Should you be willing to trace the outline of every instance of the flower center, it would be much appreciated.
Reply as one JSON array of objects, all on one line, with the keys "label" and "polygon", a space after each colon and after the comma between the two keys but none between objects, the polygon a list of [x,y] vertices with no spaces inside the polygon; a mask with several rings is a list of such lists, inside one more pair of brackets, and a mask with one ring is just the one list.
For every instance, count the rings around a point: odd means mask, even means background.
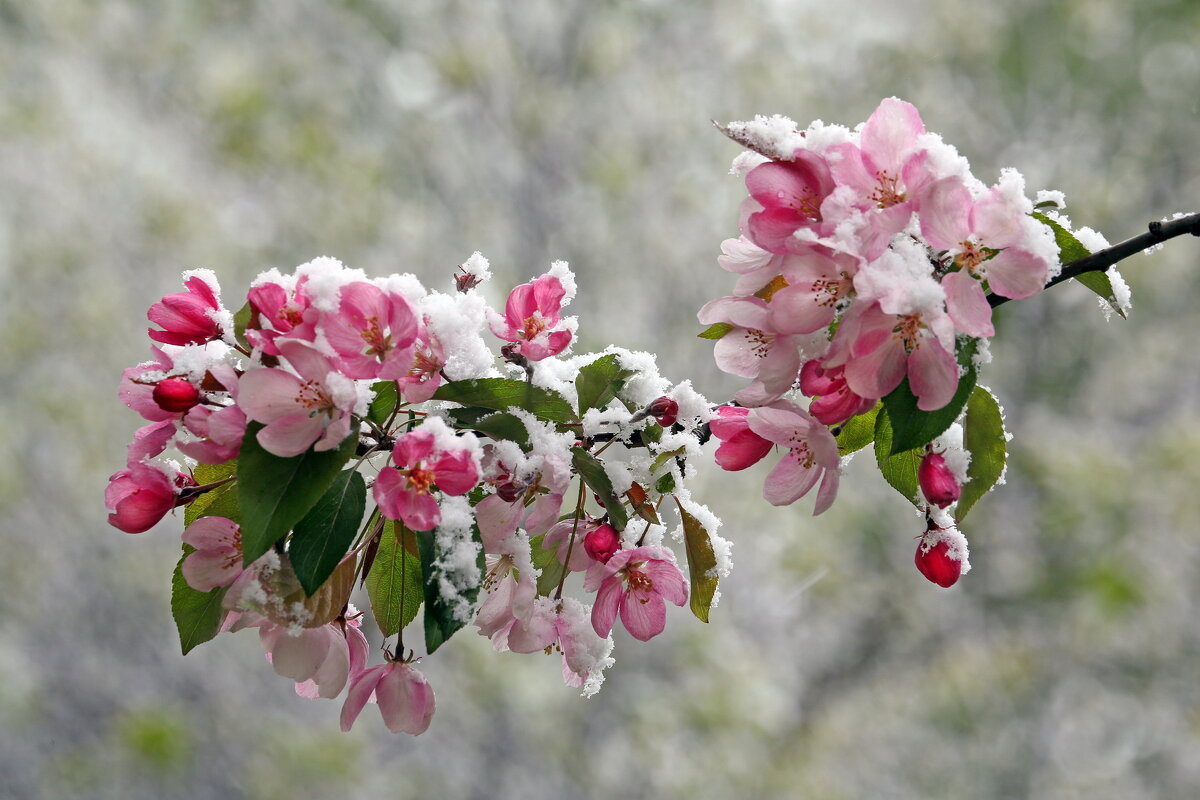
[{"label": "flower center", "polygon": [[406,470],[402,470],[402,474],[406,476],[409,484],[409,488],[419,494],[427,494],[435,481],[435,475],[433,471],[425,468],[421,462]]},{"label": "flower center", "polygon": [[425,379],[436,374],[444,365],[437,360],[431,349],[422,343],[416,348],[414,363],[407,374],[411,377]]},{"label": "flower center", "polygon": [[819,306],[828,307],[835,307],[846,292],[850,284],[850,280],[845,272],[840,272],[837,278],[819,278],[812,283],[813,292],[819,296],[816,301]]},{"label": "flower center", "polygon": [[820,198],[810,188],[805,188],[802,192],[793,197],[789,207],[800,215],[810,220],[820,222],[821,220],[820,207]]},{"label": "flower center", "polygon": [[[653,581],[647,573],[634,567],[627,568],[626,575],[630,592],[652,593],[654,585]],[[645,597],[638,597],[639,601],[645,603],[649,599]]]},{"label": "flower center", "polygon": [[378,356],[382,360],[391,349],[390,336],[383,333],[382,327],[377,317],[366,318],[366,326],[360,333],[368,348],[364,351],[366,355]]},{"label": "flower center", "polygon": [[887,208],[906,201],[906,194],[898,188],[899,176],[881,170],[876,173],[877,186],[869,198],[881,208]]},{"label": "flower center", "polygon": [[332,416],[334,405],[322,384],[314,380],[307,380],[301,386],[297,395],[297,402],[303,407],[309,410],[309,416],[313,416],[322,411],[328,413]]},{"label": "flower center", "polygon": [[900,318],[892,331],[894,338],[902,344],[906,352],[910,354],[919,347],[919,338],[921,330],[926,327],[921,320],[921,313],[917,312]]},{"label": "flower center", "polygon": [[765,358],[770,350],[775,338],[775,334],[768,334],[761,330],[755,329],[746,329],[746,337],[749,343],[752,354],[757,358]]},{"label": "flower center", "polygon": [[976,268],[988,257],[988,253],[978,244],[969,240],[959,243],[962,250],[955,258],[954,262],[965,270],[973,273]]},{"label": "flower center", "polygon": [[522,329],[519,335],[521,339],[528,341],[532,340],[538,335],[549,327],[539,312],[536,312],[524,320]]}]

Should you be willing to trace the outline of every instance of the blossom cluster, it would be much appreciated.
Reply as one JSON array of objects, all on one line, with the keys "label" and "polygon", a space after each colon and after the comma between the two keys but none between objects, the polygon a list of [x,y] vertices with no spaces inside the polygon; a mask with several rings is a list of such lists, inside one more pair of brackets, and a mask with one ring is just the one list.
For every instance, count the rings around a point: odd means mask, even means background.
[{"label": "blossom cluster", "polygon": [[[376,703],[389,730],[419,735],[431,724],[435,695],[403,638],[405,629],[423,610],[426,657],[463,626],[473,623],[497,651],[561,653],[564,682],[588,695],[598,690],[611,659],[617,619],[633,638],[645,641],[664,631],[668,605],[688,605],[704,620],[718,598],[717,580],[729,572],[729,543],[716,534],[719,521],[687,491],[711,405],[685,382],[673,385],[659,375],[653,356],[617,348],[573,356],[577,321],[563,313],[577,287],[564,261],[509,292],[502,310],[491,308],[479,287],[490,278],[490,264],[478,252],[458,268],[452,292],[429,291],[412,274],[373,279],[330,258],[315,259],[286,274],[273,269],[258,275],[235,312],[210,270],[185,272],[183,289],[150,306],[152,359],[124,371],[118,396],[146,421],[129,445],[126,466],[111,477],[106,494],[110,524],[128,533],[146,532],[174,508],[183,505],[185,526],[172,603],[185,651],[219,633],[257,627],[267,660],[307,698],[344,698],[340,724],[348,730],[368,702]],[[370,666],[368,631],[350,596],[361,580],[381,637],[397,637],[379,665]],[[689,577],[671,544],[687,544]],[[671,510],[679,520],[673,531],[664,520]]]},{"label": "blossom cluster", "polygon": [[[963,418],[978,367],[989,359],[988,340],[995,334],[989,297],[1027,299],[1040,291],[1061,271],[1059,232],[1072,239],[1058,212],[1062,194],[1043,191],[1036,204],[1026,196],[1023,176],[1008,168],[992,186],[977,179],[957,150],[926,129],[915,106],[890,97],[856,130],[817,121],[804,130],[780,116],[729,124],[724,133],[748,149],[733,162],[733,173],[743,176],[748,194],[741,206],[738,237],[724,241],[719,266],[736,276],[732,294],[708,302],[698,313],[706,338],[716,339],[715,360],[721,370],[749,381],[734,397],[737,404],[721,408],[711,432],[722,441],[716,461],[727,470],[745,469],[779,446],[784,456],[767,478],[763,497],[775,505],[790,504],[819,484],[815,514],[828,509],[836,494],[839,457],[853,450],[834,438],[857,419],[870,430],[896,401],[911,413],[886,422],[894,428],[913,418],[940,420],[922,441],[907,442],[907,448],[924,447],[917,496],[905,482],[907,496],[925,510],[933,528],[950,532],[961,483],[979,477],[952,473],[929,441]],[[1080,232],[1102,247],[1102,236]],[[965,556],[965,543],[950,554]],[[869,444],[875,430],[855,445]]]}]

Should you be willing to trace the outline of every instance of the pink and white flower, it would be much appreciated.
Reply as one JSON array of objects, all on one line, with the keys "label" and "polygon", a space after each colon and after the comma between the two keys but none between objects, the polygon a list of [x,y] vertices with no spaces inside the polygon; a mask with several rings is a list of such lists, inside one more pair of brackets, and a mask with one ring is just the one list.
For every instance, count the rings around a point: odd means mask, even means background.
[{"label": "pink and white flower", "polygon": [[823,157],[803,149],[797,149],[791,161],[771,161],[761,164],[746,174],[746,185],[751,197],[762,209],[750,212],[746,225],[748,235],[755,244],[772,253],[787,253],[797,244],[793,237],[797,229],[813,227],[822,220],[821,205],[835,186],[828,164]]},{"label": "pink and white flower", "polygon": [[228,313],[221,306],[219,298],[219,287],[214,276],[209,271],[196,271],[184,280],[185,291],[167,295],[151,306],[147,313],[150,321],[161,326],[163,330],[148,329],[149,338],[157,342],[174,345],[201,344],[221,338],[223,332],[217,316]]},{"label": "pink and white flower", "polygon": [[606,633],[598,636],[591,623],[592,609],[569,596],[556,601],[546,597],[535,598],[531,612],[512,626],[508,635],[508,648],[517,653],[532,653],[546,650],[557,643],[563,655],[563,678],[566,685],[573,688],[582,688],[585,695],[595,694],[603,680],[603,671],[614,662],[610,656],[614,640]]},{"label": "pink and white flower", "polygon": [[391,732],[418,735],[426,731],[435,712],[435,694],[425,677],[409,663],[391,661],[365,670],[353,677],[341,714],[341,730],[349,731],[368,701],[377,703],[386,726]]},{"label": "pink and white flower", "polygon": [[[434,487],[445,494],[462,495],[470,491],[480,479],[477,454],[464,442],[460,443],[439,421],[431,420],[416,430],[401,436],[397,441],[392,453],[393,465],[382,469],[373,487],[373,496],[384,517],[401,521],[414,531],[433,530],[441,520],[440,508],[432,493]],[[432,426],[443,426],[436,434]]]},{"label": "pink and white flower", "polygon": [[243,552],[240,526],[228,518],[217,516],[207,516],[196,520],[184,530],[183,542],[196,549],[182,561],[181,569],[184,579],[196,591],[207,592],[218,587],[231,585],[243,572]]},{"label": "pink and white flower", "polygon": [[724,405],[718,408],[716,418],[710,421],[709,425],[712,433],[721,443],[715,454],[716,463],[727,471],[738,471],[748,468],[762,459],[772,448],[772,443],[752,431],[747,421],[750,409],[742,407]]},{"label": "pink and white flower", "polygon": [[859,414],[864,413],[874,407],[877,399],[862,397],[854,393],[849,387],[844,375],[844,367],[840,366],[825,369],[817,359],[806,363],[800,373],[800,390],[805,395],[814,398],[808,408],[809,413],[824,425],[831,426],[840,424]]},{"label": "pink and white flower", "polygon": [[735,399],[744,405],[758,405],[772,402],[790,389],[800,368],[801,360],[797,344],[792,336],[779,333],[771,325],[771,310],[766,301],[756,297],[725,297],[708,302],[697,314],[701,324],[725,323],[734,327],[714,345],[714,355],[718,368],[730,374],[752,379],[753,383],[736,394]]},{"label": "pink and white flower", "polygon": [[813,515],[820,514],[831,505],[836,496],[839,479],[839,460],[837,443],[830,431],[807,412],[794,404],[782,400],[770,406],[751,409],[746,417],[746,424],[754,434],[771,443],[787,449],[784,455],[768,476],[764,485],[764,498],[773,505],[787,505],[799,499],[820,483]]},{"label": "pink and white flower", "polygon": [[251,345],[270,355],[281,355],[274,341],[282,336],[311,342],[315,337],[315,321],[318,314],[309,311],[312,302],[306,288],[307,276],[301,276],[290,291],[283,284],[268,280],[258,283],[248,291],[248,300],[257,317],[254,324],[247,327],[245,334]]},{"label": "pink and white flower", "polygon": [[566,292],[562,282],[557,276],[547,273],[530,282],[515,287],[509,294],[503,317],[491,312],[488,321],[492,332],[501,339],[514,343],[516,352],[529,361],[538,361],[562,352],[571,343],[572,331],[563,326],[561,311]]},{"label": "pink and white flower", "polygon": [[592,614],[592,625],[598,636],[608,637],[618,616],[631,635],[644,642],[663,632],[666,620],[665,600],[680,606],[687,602],[688,586],[671,550],[654,546],[619,551],[603,563],[595,562],[585,577],[585,591],[598,591]]},{"label": "pink and white flower", "polygon": [[372,283],[357,281],[340,287],[338,313],[322,315],[321,326],[329,343],[338,354],[337,362],[346,376],[357,379],[394,380],[406,376],[413,364],[412,346],[418,332],[418,319],[408,301],[394,292],[385,292]]},{"label": "pink and white flower", "polygon": [[337,371],[331,361],[311,346],[298,341],[280,340],[278,344],[281,354],[298,374],[277,368],[264,368],[249,371],[240,378],[237,403],[248,419],[266,424],[256,435],[263,448],[280,457],[296,456],[312,447],[319,452],[339,447],[350,433],[350,416],[357,401],[357,391],[352,381]]}]

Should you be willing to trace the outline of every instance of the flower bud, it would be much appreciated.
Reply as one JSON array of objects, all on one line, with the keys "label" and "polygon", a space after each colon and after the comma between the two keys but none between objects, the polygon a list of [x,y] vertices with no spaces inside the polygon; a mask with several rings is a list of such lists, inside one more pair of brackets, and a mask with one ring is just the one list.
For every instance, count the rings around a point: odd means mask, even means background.
[{"label": "flower bud", "polygon": [[515,502],[521,495],[525,488],[511,481],[505,481],[496,487],[496,493],[504,502],[511,503]]},{"label": "flower bud", "polygon": [[961,492],[961,487],[941,454],[929,452],[924,456],[918,470],[918,477],[921,490],[928,502],[941,508],[945,508],[959,499]]},{"label": "flower bud", "polygon": [[152,393],[153,400],[162,410],[173,413],[182,413],[186,412],[198,404],[201,398],[199,390],[188,381],[178,378],[167,378],[158,382]]},{"label": "flower bud", "polygon": [[583,542],[585,550],[591,558],[605,564],[620,548],[620,537],[611,525],[603,524],[586,534]]},{"label": "flower bud", "polygon": [[948,588],[958,581],[962,571],[963,561],[951,557],[949,545],[946,540],[939,540],[931,545],[927,542],[927,537],[923,537],[917,548],[915,556],[915,564],[922,575],[932,582],[944,588]]},{"label": "flower bud", "polygon": [[662,396],[653,401],[647,408],[649,415],[654,416],[659,424],[665,428],[669,428],[676,423],[679,407],[676,401],[666,396]]}]

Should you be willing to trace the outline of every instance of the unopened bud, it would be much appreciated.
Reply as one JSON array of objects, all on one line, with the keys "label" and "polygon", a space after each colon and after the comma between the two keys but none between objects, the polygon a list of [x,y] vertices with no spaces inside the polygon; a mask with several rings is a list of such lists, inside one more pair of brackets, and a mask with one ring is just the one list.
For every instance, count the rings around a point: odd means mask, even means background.
[{"label": "unopened bud", "polygon": [[942,455],[930,452],[924,456],[918,470],[918,477],[921,490],[928,502],[941,508],[945,508],[959,499],[961,492],[961,487]]},{"label": "unopened bud", "polygon": [[958,581],[962,571],[963,561],[950,557],[950,549],[946,540],[939,540],[930,546],[924,537],[918,545],[915,556],[915,564],[922,575],[932,582],[944,588],[948,588]]},{"label": "unopened bud", "polygon": [[461,272],[454,275],[456,290],[460,293],[465,293],[479,285],[480,279],[478,275],[467,271],[461,264],[458,268]]},{"label": "unopened bud", "polygon": [[199,403],[201,398],[199,390],[192,384],[185,380],[177,378],[166,378],[157,383],[152,393],[153,400],[162,410],[173,413],[182,413],[188,411]]},{"label": "unopened bud", "polygon": [[496,493],[502,500],[508,503],[513,503],[520,497],[525,488],[511,481],[507,481],[498,485]]},{"label": "unopened bud", "polygon": [[620,537],[614,528],[607,524],[603,524],[586,534],[583,543],[588,556],[597,561],[605,564],[620,548]]},{"label": "unopened bud", "polygon": [[657,422],[665,428],[668,428],[676,423],[679,408],[678,403],[674,400],[666,396],[662,396],[653,401],[647,408],[648,413],[656,418]]}]

